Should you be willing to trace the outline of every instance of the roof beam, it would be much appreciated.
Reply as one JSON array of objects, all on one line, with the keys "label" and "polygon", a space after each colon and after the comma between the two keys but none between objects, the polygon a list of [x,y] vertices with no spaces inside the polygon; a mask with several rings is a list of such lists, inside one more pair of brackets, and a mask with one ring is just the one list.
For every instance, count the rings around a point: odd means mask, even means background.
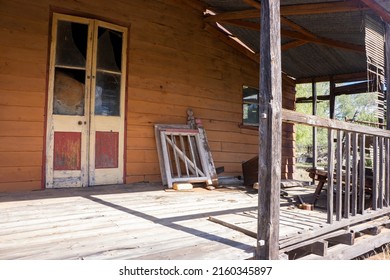
[{"label": "roof beam", "polygon": [[299,40],[294,40],[294,41],[286,43],[281,46],[281,50],[284,51],[289,49],[298,47],[308,43],[307,41]]},{"label": "roof beam", "polygon": [[255,22],[243,20],[223,20],[225,21],[220,21],[220,23],[224,23],[235,26],[240,27],[241,27],[252,30],[256,31],[260,31],[260,24],[259,22]]},{"label": "roof beam", "polygon": [[[356,94],[367,93],[368,91],[368,83],[372,83],[372,81],[365,81],[354,84],[341,86],[339,86],[334,88],[334,96],[351,95]],[[314,100],[312,96],[309,97],[302,97],[296,98],[296,102],[299,103],[308,103]],[[321,96],[317,96],[317,100],[321,101],[325,101],[329,100],[331,96],[329,95],[319,95]]]},{"label": "roof beam", "polygon": [[[281,23],[289,26],[293,29],[310,37],[315,37],[317,36],[306,29],[292,21],[283,16],[281,16]],[[261,4],[255,0],[244,0],[244,2],[259,10],[260,10],[261,6]]]},{"label": "roof beam", "polygon": [[[344,1],[325,3],[302,4],[294,5],[285,5],[280,7],[281,15],[282,16],[316,14],[333,13],[346,12],[366,10],[369,9],[367,6],[363,6],[359,3],[353,0]],[[216,22],[225,20],[240,19],[259,18],[259,13],[257,9],[250,9],[248,10],[238,11],[219,13],[219,14],[208,17],[204,19],[209,22]]]},{"label": "roof beam", "polygon": [[[338,48],[359,52],[365,52],[364,46],[357,45],[343,42],[335,40],[316,36],[316,35],[307,31],[304,33],[284,29],[280,31],[283,36],[303,41],[315,43]],[[233,25],[253,30],[260,31],[260,25],[259,23],[242,20],[224,20],[220,22]]]},{"label": "roof beam", "polygon": [[286,30],[282,30],[282,35],[291,38],[302,40],[328,46],[333,47],[339,48],[352,51],[361,52],[365,52],[365,47],[363,46],[343,42],[331,39],[320,37],[310,37],[301,33],[294,31]]},{"label": "roof beam", "polygon": [[370,8],[378,14],[385,22],[390,23],[390,13],[386,11],[383,7],[376,2],[372,0],[359,0]]},{"label": "roof beam", "polygon": [[325,82],[330,81],[331,77],[336,83],[348,82],[366,80],[367,78],[367,72],[358,72],[360,73],[355,73],[345,74],[330,76],[324,76],[312,78],[313,77],[303,78],[299,78],[296,80],[296,84],[308,83],[317,82]]},{"label": "roof beam", "polygon": [[231,35],[227,33],[222,31],[221,29],[214,25],[210,24],[206,24],[204,28],[207,31],[215,36],[228,45],[239,51],[252,60],[257,63],[259,63],[259,55],[253,53],[243,46],[236,41]]},{"label": "roof beam", "polygon": [[311,38],[315,38],[318,36],[314,34],[301,26],[290,20],[282,16],[281,19],[281,23],[289,26],[296,31],[305,35]]},{"label": "roof beam", "polygon": [[[316,36],[301,26],[282,16],[281,17],[281,24],[285,24],[289,26],[295,30],[300,32],[310,37],[316,37]],[[283,44],[281,47],[281,51],[285,51],[289,49],[299,47],[309,42],[302,40],[295,40],[288,43]],[[243,0],[243,2],[259,10],[261,9],[261,3],[255,0]]]}]

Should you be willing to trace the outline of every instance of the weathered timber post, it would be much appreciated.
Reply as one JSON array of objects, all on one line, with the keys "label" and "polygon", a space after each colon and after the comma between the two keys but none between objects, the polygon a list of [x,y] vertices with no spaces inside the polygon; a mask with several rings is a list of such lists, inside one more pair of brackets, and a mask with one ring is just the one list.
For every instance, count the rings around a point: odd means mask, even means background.
[{"label": "weathered timber post", "polygon": [[390,108],[389,110],[390,104],[390,23],[386,23],[385,26],[386,29],[385,34],[385,57],[386,61],[385,65],[386,69],[385,76],[386,74],[386,87],[387,85],[386,92],[386,100],[387,104],[386,113],[386,126],[387,130],[390,130]]},{"label": "weathered timber post", "polygon": [[[312,167],[315,168],[317,167],[317,148],[318,150],[317,143],[317,127],[313,126],[312,143],[313,143],[312,150],[313,148],[312,152],[313,160]],[[313,78],[312,83],[312,113],[315,117],[317,114],[317,90],[316,83]],[[315,180],[313,177],[313,182],[314,184]]]},{"label": "weathered timber post", "polygon": [[334,119],[335,117],[335,84],[333,77],[331,77],[330,82],[330,115],[330,119]]},{"label": "weathered timber post", "polygon": [[259,110],[259,172],[258,215],[258,231],[257,236],[256,259],[279,259],[279,218],[280,196],[281,161],[282,113],[281,108],[282,92],[281,63],[280,11],[280,0],[262,0],[261,10],[260,71]]}]

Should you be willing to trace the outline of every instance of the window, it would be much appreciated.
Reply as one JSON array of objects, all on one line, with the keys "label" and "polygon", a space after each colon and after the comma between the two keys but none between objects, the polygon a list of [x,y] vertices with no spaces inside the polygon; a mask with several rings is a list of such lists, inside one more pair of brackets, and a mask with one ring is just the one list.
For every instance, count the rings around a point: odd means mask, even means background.
[{"label": "window", "polygon": [[243,88],[243,124],[246,125],[258,125],[259,115],[258,94],[258,89],[244,85]]}]

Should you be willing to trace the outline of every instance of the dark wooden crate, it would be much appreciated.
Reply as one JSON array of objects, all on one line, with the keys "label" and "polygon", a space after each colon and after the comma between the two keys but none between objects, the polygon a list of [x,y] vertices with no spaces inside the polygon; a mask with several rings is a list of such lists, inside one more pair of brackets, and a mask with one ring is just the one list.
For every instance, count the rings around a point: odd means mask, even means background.
[{"label": "dark wooden crate", "polygon": [[242,163],[242,168],[244,180],[244,185],[248,186],[252,186],[254,183],[258,182],[258,161],[259,159],[257,155],[256,157],[249,159],[249,160]]}]

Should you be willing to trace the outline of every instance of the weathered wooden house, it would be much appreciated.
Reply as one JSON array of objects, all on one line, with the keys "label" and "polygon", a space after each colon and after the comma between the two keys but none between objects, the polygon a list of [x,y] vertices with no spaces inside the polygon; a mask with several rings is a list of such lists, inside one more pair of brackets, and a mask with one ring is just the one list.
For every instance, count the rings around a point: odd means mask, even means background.
[{"label": "weathered wooden house", "polygon": [[[143,181],[161,181],[153,127],[154,123],[186,123],[186,110],[191,107],[197,117],[203,119],[216,165],[224,166],[226,174],[237,175],[241,173],[241,163],[257,154],[257,132],[245,127],[242,112],[243,86],[258,87],[258,64],[224,43],[204,29],[203,13],[182,1],[121,1],[109,3],[102,1],[94,4],[53,1],[37,1],[33,3],[20,1],[2,1],[2,57],[1,88],[2,100],[1,137],[2,144],[0,191],[36,190],[43,188],[127,183]],[[286,102],[291,110],[294,104],[294,83],[286,77],[285,90]]]},{"label": "weathered wooden house", "polygon": [[[241,175],[243,162],[260,154],[259,176],[260,180],[259,223],[271,225],[258,231],[258,257],[277,258],[279,254],[318,242],[325,234],[339,232],[350,225],[389,214],[389,150],[390,132],[378,129],[365,129],[355,125],[295,114],[295,84],[330,80],[331,86],[330,103],[332,107],[338,94],[362,92],[362,84],[353,86],[344,84],[360,81],[373,87],[383,100],[387,99],[385,82],[389,68],[390,6],[387,0],[292,0],[270,1],[238,0],[223,1],[211,0],[158,0],[67,1],[51,0],[28,1],[20,0],[0,0],[0,108],[0,192],[6,192],[161,181],[161,177],[153,124],[186,124],[186,110],[191,107],[197,118],[203,119],[215,165],[224,167],[224,175]],[[337,130],[337,156],[341,156],[341,139],[347,135],[352,167],[347,168],[354,197],[342,203],[341,163],[337,165],[335,219],[333,215],[333,192],[328,192],[328,212],[327,227],[299,238],[290,238],[279,246],[278,215],[280,178],[292,178],[294,169],[294,123],[330,128],[329,157],[334,155],[333,130]],[[376,162],[373,172],[375,180],[373,212],[365,213],[364,199],[358,200],[357,191],[365,188],[357,183],[365,179],[358,167],[358,156],[365,144],[366,134],[373,139]],[[329,171],[335,169],[330,159]],[[383,123],[390,119],[382,116]],[[333,178],[333,170],[327,177]],[[333,180],[327,185],[333,188]]]}]

